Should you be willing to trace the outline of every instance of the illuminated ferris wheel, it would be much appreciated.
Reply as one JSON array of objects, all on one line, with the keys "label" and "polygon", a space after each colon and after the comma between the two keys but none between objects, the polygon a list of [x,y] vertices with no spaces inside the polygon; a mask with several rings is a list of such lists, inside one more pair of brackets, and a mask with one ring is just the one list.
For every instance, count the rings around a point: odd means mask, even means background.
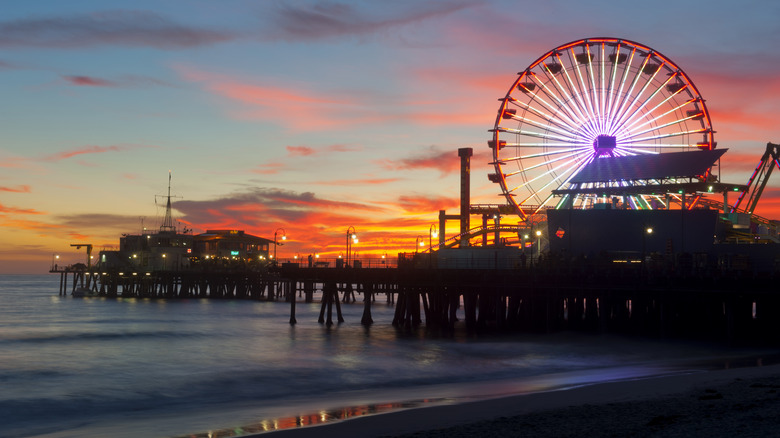
[{"label": "illuminated ferris wheel", "polygon": [[[611,38],[591,38],[572,42],[555,48],[543,55],[520,73],[501,102],[489,145],[492,149],[495,173],[488,176],[492,181],[499,184],[508,201],[523,218],[556,204],[552,191],[564,187],[585,166],[595,160],[649,154],[698,150],[712,150],[715,146],[710,118],[703,99],[689,77],[668,58],[651,48],[627,40]],[[594,202],[595,195],[582,194],[567,200],[569,206],[582,207]]]}]

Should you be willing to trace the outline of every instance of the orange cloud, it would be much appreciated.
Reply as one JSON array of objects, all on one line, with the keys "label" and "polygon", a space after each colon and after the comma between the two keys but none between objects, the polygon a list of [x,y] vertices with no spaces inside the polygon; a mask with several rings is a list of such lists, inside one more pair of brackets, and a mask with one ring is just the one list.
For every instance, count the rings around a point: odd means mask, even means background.
[{"label": "orange cloud", "polygon": [[21,186],[12,187],[8,187],[0,186],[0,191],[16,193],[30,193],[32,188],[28,185],[19,185]]},{"label": "orange cloud", "polygon": [[419,213],[422,212],[437,212],[440,210],[445,210],[459,206],[459,199],[440,197],[412,196],[400,196],[398,199],[398,204],[405,210],[409,212]]},{"label": "orange cloud", "polygon": [[321,185],[349,186],[362,185],[381,185],[401,181],[401,178],[373,178],[369,179],[340,180],[317,181],[317,185]]},{"label": "orange cloud", "polygon": [[10,207],[0,204],[0,214],[34,214],[32,215],[45,214],[33,209],[21,209],[14,207]]}]

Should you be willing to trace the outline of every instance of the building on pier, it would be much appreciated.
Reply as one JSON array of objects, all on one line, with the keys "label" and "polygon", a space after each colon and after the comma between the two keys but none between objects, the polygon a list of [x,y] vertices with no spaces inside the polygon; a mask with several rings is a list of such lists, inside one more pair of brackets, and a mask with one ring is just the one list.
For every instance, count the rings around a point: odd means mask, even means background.
[{"label": "building on pier", "polygon": [[248,234],[241,230],[208,230],[204,233],[194,236],[194,250],[193,257],[200,259],[223,259],[253,261],[265,260],[269,260],[269,247],[273,244],[273,240],[271,240]]}]

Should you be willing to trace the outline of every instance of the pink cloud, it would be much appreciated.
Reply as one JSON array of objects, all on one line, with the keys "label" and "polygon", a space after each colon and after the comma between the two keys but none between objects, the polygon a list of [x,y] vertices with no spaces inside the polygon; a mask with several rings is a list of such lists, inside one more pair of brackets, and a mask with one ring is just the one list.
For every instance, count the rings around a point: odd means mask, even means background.
[{"label": "pink cloud", "polygon": [[[187,67],[177,67],[185,80],[201,83],[210,92],[237,105],[230,107],[229,112],[234,118],[267,121],[298,131],[324,130],[371,124],[403,123],[438,126],[452,124],[482,126],[491,119],[497,108],[493,99],[484,99],[486,103],[475,105],[471,100],[463,99],[461,94],[437,93],[426,82],[421,84],[422,92],[413,91],[414,87],[410,86],[409,97],[402,95],[387,96],[381,92],[366,93],[362,90],[337,90],[326,92],[283,83],[268,85],[248,82],[238,78],[201,71]],[[349,146],[339,145],[334,151],[346,150]],[[290,117],[291,114],[305,115],[305,117]],[[429,98],[417,97],[421,94],[433,96]],[[456,84],[450,89],[459,89]],[[381,101],[383,105],[377,105],[376,101]]]},{"label": "pink cloud", "polygon": [[259,164],[255,169],[251,170],[252,173],[263,174],[263,175],[276,174],[285,168],[284,164],[280,162],[268,162],[270,163]]},{"label": "pink cloud", "polygon": [[118,152],[133,149],[140,147],[149,147],[151,146],[129,145],[122,145],[102,146],[93,145],[89,146],[86,146],[76,149],[61,152],[47,156],[42,159],[45,161],[58,161],[82,155],[95,154],[99,154],[109,152]]},{"label": "pink cloud", "polygon": [[114,82],[94,77],[86,76],[63,76],[63,78],[73,85],[82,86],[112,87],[117,85]]},{"label": "pink cloud", "polygon": [[290,156],[309,156],[315,154],[315,150],[313,148],[304,146],[286,146],[287,151],[288,151]]},{"label": "pink cloud", "polygon": [[[455,151],[449,150],[441,150],[436,147],[430,147],[427,151],[410,157],[396,160],[385,159],[376,161],[377,164],[386,169],[391,170],[417,170],[434,169],[439,171],[442,176],[460,171],[460,159]],[[472,157],[471,162],[489,159],[489,153],[477,151]]]},{"label": "pink cloud", "polygon": [[373,178],[371,179],[338,180],[318,181],[317,184],[320,185],[351,186],[360,185],[382,185],[397,182],[401,180],[400,178]]}]

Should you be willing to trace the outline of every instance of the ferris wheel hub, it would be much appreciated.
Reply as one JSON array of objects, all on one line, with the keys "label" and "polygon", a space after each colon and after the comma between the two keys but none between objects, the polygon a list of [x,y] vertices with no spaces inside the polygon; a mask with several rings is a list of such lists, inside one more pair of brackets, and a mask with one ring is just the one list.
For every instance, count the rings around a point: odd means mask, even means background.
[{"label": "ferris wheel hub", "polygon": [[610,156],[614,156],[614,151],[617,145],[616,137],[607,135],[598,135],[594,141],[593,146],[595,151],[598,156],[608,155]]}]

